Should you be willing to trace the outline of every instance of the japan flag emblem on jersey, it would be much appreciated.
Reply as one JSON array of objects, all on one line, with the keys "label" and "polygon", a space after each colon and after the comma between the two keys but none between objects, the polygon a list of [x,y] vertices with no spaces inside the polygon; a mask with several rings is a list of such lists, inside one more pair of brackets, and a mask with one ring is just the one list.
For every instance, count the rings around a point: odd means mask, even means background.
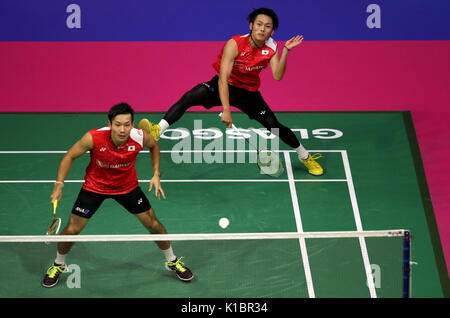
[{"label": "japan flag emblem on jersey", "polygon": [[132,146],[128,146],[128,151],[135,151],[135,147],[133,144]]},{"label": "japan flag emblem on jersey", "polygon": [[269,55],[269,50],[262,50],[262,55]]}]

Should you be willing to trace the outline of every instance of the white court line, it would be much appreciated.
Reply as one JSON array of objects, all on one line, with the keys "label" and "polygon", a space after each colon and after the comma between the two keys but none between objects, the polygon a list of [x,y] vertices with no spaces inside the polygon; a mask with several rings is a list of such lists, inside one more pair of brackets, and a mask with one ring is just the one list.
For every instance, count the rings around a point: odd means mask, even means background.
[{"label": "white court line", "polygon": [[[176,182],[252,182],[289,182],[290,180],[286,179],[275,178],[271,179],[183,179],[161,180],[161,182],[169,183]],[[0,154],[57,154],[66,153],[66,151],[48,151],[44,150],[42,151],[0,151]],[[56,180],[0,180],[0,183],[54,183]],[[294,182],[346,182],[346,179],[294,179]],[[210,150],[179,150],[175,151],[171,150],[161,150],[161,153],[176,153],[181,152],[188,153],[211,152]],[[245,152],[256,152],[256,150],[213,150],[217,152],[227,153],[232,152],[240,153]],[[341,153],[343,150],[310,150],[310,152],[318,152]],[[81,183],[85,180],[65,180],[66,183]],[[295,150],[277,150],[274,152],[281,152],[286,153],[295,152]],[[149,153],[149,150],[142,150],[141,153]],[[139,180],[139,182],[148,182],[151,180]]]},{"label": "white court line", "polygon": [[[53,183],[57,180],[0,180],[0,183]],[[63,182],[68,183],[84,183],[84,180],[66,180]]]},{"label": "white court line", "polygon": [[[298,233],[304,233],[301,219],[300,210],[295,184],[293,176],[292,166],[289,152],[284,152],[286,171],[288,176],[291,196],[294,212],[297,229]],[[315,298],[315,294],[309,262],[306,245],[305,238],[299,238],[304,270],[307,284],[308,292],[310,298]]]},{"label": "white court line", "polygon": [[[205,183],[212,182],[210,183],[219,182],[230,183],[237,182],[235,183],[244,182],[264,182],[268,183],[273,182],[277,183],[288,182],[291,180],[287,179],[278,179],[272,178],[274,179],[169,179],[165,180],[165,179],[159,180],[163,183],[199,183],[203,182]],[[5,184],[10,183],[53,183],[57,180],[0,180],[0,182]],[[346,182],[346,179],[323,179],[319,180],[305,179],[293,179],[294,182]],[[65,183],[83,183],[85,180],[65,180]],[[146,183],[150,182],[150,179],[146,180],[137,180],[141,183]]]},{"label": "white court line", "polygon": [[[208,152],[228,153],[251,153],[258,152],[255,150],[219,150],[221,149],[214,150],[216,149],[208,150],[188,150],[183,149],[179,150],[160,150],[161,153],[176,153],[180,152],[187,153],[198,153],[203,152],[210,153]],[[344,150],[309,150],[309,152],[319,152],[336,153],[340,153]],[[278,150],[272,149],[273,152],[283,153],[290,152],[296,152],[296,150]],[[140,152],[146,153],[150,152],[149,151],[149,150],[143,150]]]},{"label": "white court line", "polygon": [[[342,156],[347,182],[349,192],[356,225],[358,231],[363,231],[363,229],[360,215],[355,191],[350,168],[347,151],[342,151]],[[360,246],[364,264],[367,280],[368,287],[370,292],[371,298],[377,298],[377,296],[374,284],[374,280],[372,275],[372,271],[367,249],[366,243],[364,237],[359,237]]]},{"label": "white court line", "polygon": [[46,151],[0,151],[0,154],[54,154],[65,153],[68,151],[50,151],[44,150]]},{"label": "white court line", "polygon": [[[250,152],[252,153],[257,151],[255,150],[186,150],[183,149],[179,150],[160,150],[161,153],[204,153],[216,152],[223,153],[245,153]],[[40,151],[0,151],[0,154],[57,154],[66,153],[68,150],[57,150],[55,151],[44,150]],[[344,150],[309,150],[309,152],[319,152],[336,153],[340,153]],[[295,152],[295,150],[272,150],[275,152]],[[149,153],[149,150],[143,150],[139,153]]]}]

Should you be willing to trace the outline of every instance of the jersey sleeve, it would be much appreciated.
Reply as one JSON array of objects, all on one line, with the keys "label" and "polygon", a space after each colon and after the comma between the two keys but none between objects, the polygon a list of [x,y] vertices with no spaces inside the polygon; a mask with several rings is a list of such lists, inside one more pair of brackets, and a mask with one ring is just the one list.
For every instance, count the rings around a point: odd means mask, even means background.
[{"label": "jersey sleeve", "polygon": [[130,138],[137,143],[143,148],[144,146],[144,134],[142,130],[143,129],[139,129],[133,128],[132,129],[130,133]]}]

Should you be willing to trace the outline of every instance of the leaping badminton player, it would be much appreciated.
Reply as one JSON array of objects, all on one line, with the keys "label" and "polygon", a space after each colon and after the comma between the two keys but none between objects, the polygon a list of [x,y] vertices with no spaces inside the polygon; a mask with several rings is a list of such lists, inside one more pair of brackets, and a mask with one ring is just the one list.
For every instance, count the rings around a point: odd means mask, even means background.
[{"label": "leaping badminton player", "polygon": [[260,8],[250,13],[248,17],[250,30],[250,34],[233,36],[224,46],[213,66],[218,75],[214,76],[209,82],[199,84],[186,93],[171,107],[158,124],[153,124],[147,119],[142,119],[138,126],[158,140],[161,135],[169,126],[178,121],[189,107],[202,104],[206,109],[216,106],[223,106],[222,122],[230,128],[232,125],[231,104],[248,115],[250,119],[255,119],[267,129],[277,135],[285,143],[296,150],[299,159],[307,168],[310,174],[317,175],[323,175],[323,168],[315,159],[320,158],[320,154],[311,156],[292,131],[280,123],[271,109],[267,105],[259,91],[260,83],[259,73],[270,64],[274,80],[281,80],[285,73],[288,53],[302,43],[304,36],[296,36],[288,40],[285,44],[280,58],[276,42],[271,38],[279,24],[277,15],[272,9]]},{"label": "leaping badminton player", "polygon": [[[112,107],[108,114],[108,127],[91,130],[72,146],[64,156],[59,165],[57,177],[51,197],[52,202],[56,200],[60,201],[65,178],[68,174],[74,160],[89,151],[90,155],[90,162],[86,169],[85,181],[74,204],[68,225],[62,230],[61,235],[76,235],[80,233],[105,199],[112,198],[137,217],[142,224],[153,234],[167,234],[165,228],[157,219],[148,199],[139,186],[135,166],[136,156],[145,147],[149,148],[154,173],[149,186],[149,191],[155,188],[155,195],[160,199],[161,195],[166,198],[160,182],[160,150],[157,142],[149,135],[140,129],[134,128],[134,111],[128,104],[122,103]],[[74,242],[58,242],[57,255],[53,265],[48,269],[42,283],[44,287],[52,287],[56,285],[61,273],[65,272],[66,264],[65,259]],[[189,281],[193,279],[193,273],[175,256],[169,241],[160,241],[156,243],[165,256],[167,270],[175,272],[178,278],[183,281]]]}]

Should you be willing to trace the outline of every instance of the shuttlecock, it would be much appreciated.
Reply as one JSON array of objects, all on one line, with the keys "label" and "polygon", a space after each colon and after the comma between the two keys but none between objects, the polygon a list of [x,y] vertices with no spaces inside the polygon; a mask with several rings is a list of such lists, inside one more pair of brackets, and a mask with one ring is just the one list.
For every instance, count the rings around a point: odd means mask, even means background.
[{"label": "shuttlecock", "polygon": [[229,222],[228,218],[223,217],[223,219],[222,217],[219,221],[219,226],[223,228],[224,230],[227,226],[228,228]]}]

